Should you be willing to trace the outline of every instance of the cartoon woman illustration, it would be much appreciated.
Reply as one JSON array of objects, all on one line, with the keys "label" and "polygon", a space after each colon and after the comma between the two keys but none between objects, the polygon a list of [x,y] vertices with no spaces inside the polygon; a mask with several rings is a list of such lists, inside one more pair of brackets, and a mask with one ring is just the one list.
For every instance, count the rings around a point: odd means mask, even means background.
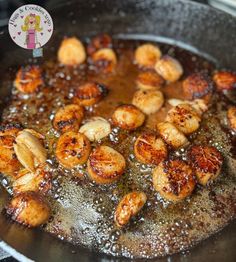
[{"label": "cartoon woman illustration", "polygon": [[42,30],[42,28],[40,28],[40,17],[41,16],[30,13],[32,14],[27,15],[24,21],[24,25],[21,27],[24,32],[26,32],[26,44],[28,49],[35,49],[37,43],[40,47],[41,46],[37,39],[37,32],[43,31]]}]

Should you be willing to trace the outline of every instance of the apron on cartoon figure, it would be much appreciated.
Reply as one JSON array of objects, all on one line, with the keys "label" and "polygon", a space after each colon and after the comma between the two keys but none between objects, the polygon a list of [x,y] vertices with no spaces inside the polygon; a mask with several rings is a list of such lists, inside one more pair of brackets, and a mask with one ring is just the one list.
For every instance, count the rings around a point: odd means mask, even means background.
[{"label": "apron on cartoon figure", "polygon": [[24,21],[24,25],[21,27],[24,32],[26,32],[26,39],[25,44],[27,45],[27,49],[35,49],[37,44],[40,46],[41,46],[37,39],[37,32],[43,31],[42,30],[42,28],[40,28],[40,20],[41,20],[39,15],[32,14],[27,15]]}]

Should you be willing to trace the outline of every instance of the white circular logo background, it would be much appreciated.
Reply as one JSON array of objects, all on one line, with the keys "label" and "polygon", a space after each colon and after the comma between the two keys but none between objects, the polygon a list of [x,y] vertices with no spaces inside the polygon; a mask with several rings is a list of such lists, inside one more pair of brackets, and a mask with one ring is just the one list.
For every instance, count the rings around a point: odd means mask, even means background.
[{"label": "white circular logo background", "polygon": [[29,4],[30,5],[25,5],[18,8],[12,15],[9,20],[8,29],[9,29],[9,33],[13,41],[19,46],[26,49],[32,49],[39,48],[45,45],[49,40],[52,35],[53,31],[53,22],[51,17],[49,13],[42,7],[37,5]]}]

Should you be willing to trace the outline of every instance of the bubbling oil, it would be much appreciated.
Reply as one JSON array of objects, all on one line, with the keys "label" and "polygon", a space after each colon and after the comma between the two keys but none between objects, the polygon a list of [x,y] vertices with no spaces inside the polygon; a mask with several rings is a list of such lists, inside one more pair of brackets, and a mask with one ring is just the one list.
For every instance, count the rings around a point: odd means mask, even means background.
[{"label": "bubbling oil", "polygon": [[[228,132],[225,113],[230,103],[225,97],[215,94],[209,111],[204,114],[200,129],[189,138],[191,144],[211,144],[221,151],[225,159],[222,173],[217,181],[207,187],[198,186],[191,196],[182,202],[173,204],[165,200],[153,189],[152,180],[152,174],[153,166],[139,163],[133,154],[133,146],[136,137],[144,130],[156,130],[156,123],[163,120],[169,108],[166,102],[161,111],[148,117],[145,126],[134,132],[127,132],[117,128],[113,128],[109,136],[98,142],[114,148],[124,155],[127,163],[127,168],[123,176],[116,183],[109,185],[98,185],[88,179],[86,165],[79,166],[71,170],[67,170],[59,165],[54,153],[57,140],[60,134],[53,129],[51,123],[55,113],[61,106],[71,103],[74,89],[81,83],[92,79],[106,85],[109,89],[109,95],[97,105],[91,108],[86,108],[85,120],[93,116],[99,116],[109,119],[113,110],[122,103],[131,103],[132,97],[136,89],[135,82],[138,72],[138,68],[133,62],[133,54],[135,49],[142,41],[115,40],[114,47],[120,59],[114,74],[106,75],[98,73],[86,65],[72,68],[60,66],[53,60],[46,61],[43,66],[45,73],[45,86],[38,94],[26,95],[20,94],[13,89],[11,100],[1,116],[3,121],[21,122],[26,128],[32,128],[46,136],[46,144],[49,154],[48,162],[54,177],[52,189],[48,196],[51,206],[53,215],[49,221],[43,229],[64,241],[68,241],[76,245],[81,245],[108,254],[133,258],[149,258],[162,256],[185,250],[221,229],[232,219],[236,217],[236,163],[232,141],[232,135]],[[148,198],[147,202],[139,214],[125,227],[120,229],[115,226],[113,217],[116,206],[121,198],[132,190],[140,190],[145,192]],[[178,59],[184,67],[186,75],[196,71],[204,71],[210,74],[214,67],[202,58],[176,47],[160,44],[163,53],[170,53]],[[181,89],[181,81],[166,86],[161,89],[167,98],[184,98]],[[187,147],[170,152],[170,156],[177,157],[185,160]],[[10,182],[3,179],[2,184],[10,190]]]}]

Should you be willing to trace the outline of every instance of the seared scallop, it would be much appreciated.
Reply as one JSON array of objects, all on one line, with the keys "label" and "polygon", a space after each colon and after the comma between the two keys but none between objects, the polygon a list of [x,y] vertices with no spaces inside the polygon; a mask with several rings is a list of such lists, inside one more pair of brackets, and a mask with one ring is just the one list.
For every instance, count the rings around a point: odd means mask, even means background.
[{"label": "seared scallop", "polygon": [[156,46],[152,44],[143,44],[136,49],[135,54],[135,61],[138,65],[142,67],[153,68],[156,63],[160,58],[162,54],[161,51],[158,46]]},{"label": "seared scallop", "polygon": [[155,90],[159,89],[163,86],[164,82],[164,79],[154,71],[143,71],[145,72],[140,72],[137,77],[136,82],[138,89],[143,90]]},{"label": "seared scallop", "polygon": [[15,139],[17,135],[22,129],[21,125],[17,124],[7,124],[3,125],[4,124],[0,125],[0,171],[1,173],[9,175],[16,176],[16,171],[18,171],[21,166],[20,162],[18,160],[14,151],[13,144],[14,146]]},{"label": "seared scallop", "polygon": [[139,91],[136,91],[133,97],[132,104],[136,106],[138,108],[144,113],[148,115],[154,113],[156,113],[162,106],[164,102],[164,97],[161,91],[155,90],[145,90],[147,91],[141,90],[137,90]]},{"label": "seared scallop", "polygon": [[143,125],[145,118],[145,116],[136,106],[127,104],[129,105],[122,105],[117,108],[116,109],[113,113],[112,117],[112,121],[114,125],[126,130],[134,130],[139,127]]},{"label": "seared scallop", "polygon": [[90,141],[98,141],[105,137],[109,135],[111,131],[111,126],[109,122],[105,119],[100,117],[94,117],[90,119],[79,129],[80,134],[81,133],[82,133],[87,136]]},{"label": "seared scallop", "polygon": [[192,166],[195,170],[196,175],[200,184],[205,185],[212,181],[216,179],[220,173],[222,164],[223,162],[223,158],[221,154],[215,147],[209,146],[205,146],[195,145],[190,148],[188,152],[188,159],[189,159]]},{"label": "seared scallop", "polygon": [[57,143],[56,150],[56,156],[61,165],[69,169],[73,168],[79,165],[85,164],[89,156],[91,149],[90,141],[88,139],[84,134],[79,133],[71,131],[69,131],[60,136]]},{"label": "seared scallop", "polygon": [[60,132],[65,133],[63,132],[72,131],[78,131],[84,115],[84,111],[82,107],[76,104],[69,104],[71,105],[67,105],[61,108],[56,112],[53,122],[53,127]]},{"label": "seared scallop", "polygon": [[206,110],[207,112],[208,108],[208,107],[204,99],[195,99],[191,101],[187,100],[183,100],[172,98],[174,99],[170,99],[169,98],[168,103],[174,107],[175,106],[182,104],[186,104],[190,105],[196,110],[200,117]]},{"label": "seared scallop", "polygon": [[52,185],[52,175],[46,168],[46,164],[39,166],[34,173],[31,172],[26,169],[24,169],[18,172],[18,178],[14,181],[12,186],[14,194],[17,194],[22,192],[31,191],[40,192],[45,194],[46,193],[51,189]]},{"label": "seared scallop", "polygon": [[215,81],[216,86],[219,91],[235,89],[236,87],[236,74],[235,72],[223,71],[219,71],[215,73],[214,72],[213,79],[214,83]]},{"label": "seared scallop", "polygon": [[182,200],[190,195],[194,189],[196,184],[193,170],[189,165],[182,160],[178,159],[173,160],[169,160],[161,162],[153,171],[153,185],[155,190],[159,192],[162,197],[170,201],[176,202]]},{"label": "seared scallop", "polygon": [[211,94],[214,88],[213,89],[213,84],[209,77],[206,74],[202,73],[194,73],[189,76],[183,81],[183,91],[186,97],[186,98],[191,100],[196,98],[200,98],[206,96],[207,94]]},{"label": "seared scallop", "polygon": [[229,108],[227,112],[228,121],[230,128],[232,128],[235,132],[236,130],[236,106],[233,106]]},{"label": "seared scallop", "polygon": [[42,71],[40,67],[35,65],[31,65],[33,66],[28,66],[20,68],[17,73],[16,76],[14,83],[14,85],[20,92],[29,94],[37,91],[39,87],[43,85],[43,82]]},{"label": "seared scallop", "polygon": [[106,48],[104,48],[100,49],[92,54],[92,60],[97,69],[100,70],[104,73],[111,73],[114,69],[117,63],[117,58],[115,52],[112,50],[114,49]]},{"label": "seared scallop", "polygon": [[67,38],[63,40],[58,51],[58,58],[59,62],[65,65],[77,65],[83,63],[86,59],[86,54],[85,49],[81,41],[75,37],[70,37],[72,38]]},{"label": "seared scallop", "polygon": [[178,129],[185,134],[190,134],[195,131],[199,128],[201,119],[196,110],[191,106],[187,104],[180,104],[169,111],[166,118],[166,121],[169,122],[173,123],[176,127]]},{"label": "seared scallop", "polygon": [[165,142],[169,145],[175,149],[179,148],[179,147],[187,145],[189,143],[188,140],[185,135],[172,124],[173,123],[168,122],[164,121],[166,122],[161,122],[157,124],[157,129],[160,135]]},{"label": "seared scallop", "polygon": [[107,95],[108,91],[107,87],[103,85],[96,82],[88,82],[78,87],[75,93],[73,100],[75,104],[78,104],[82,106],[91,106],[97,103],[106,95]]},{"label": "seared scallop", "polygon": [[98,50],[104,48],[112,48],[112,40],[110,36],[108,34],[104,33],[102,34],[100,34],[91,39],[91,40],[87,47],[87,52],[90,56],[91,55]]},{"label": "seared scallop", "polygon": [[178,60],[167,55],[166,55],[156,62],[155,67],[156,72],[161,76],[167,81],[170,82],[174,82],[178,80],[182,75],[183,74],[183,70],[182,66],[179,62]]},{"label": "seared scallop", "polygon": [[113,182],[119,179],[124,172],[126,165],[126,163],[124,157],[117,151],[110,147],[106,146],[99,146],[93,151],[89,157],[88,163],[87,164],[87,168],[90,179],[94,181],[98,184],[108,184]]},{"label": "seared scallop", "polygon": [[10,202],[6,207],[6,212],[11,218],[13,220],[19,223],[29,227],[36,227],[46,223],[49,218],[50,214],[50,208],[48,204],[41,195],[35,192],[28,191],[19,194],[12,198]]},{"label": "seared scallop", "polygon": [[144,133],[139,136],[136,140],[134,146],[134,152],[137,159],[141,162],[147,164],[152,164],[157,165],[167,157],[167,150],[166,146],[164,142],[161,138],[154,134],[150,133]]},{"label": "seared scallop", "polygon": [[134,216],[142,209],[146,202],[147,198],[145,193],[143,192],[134,191],[132,192],[127,194],[122,198],[117,207],[115,212],[114,219],[115,222],[118,227],[121,227],[127,224],[133,216]]}]

